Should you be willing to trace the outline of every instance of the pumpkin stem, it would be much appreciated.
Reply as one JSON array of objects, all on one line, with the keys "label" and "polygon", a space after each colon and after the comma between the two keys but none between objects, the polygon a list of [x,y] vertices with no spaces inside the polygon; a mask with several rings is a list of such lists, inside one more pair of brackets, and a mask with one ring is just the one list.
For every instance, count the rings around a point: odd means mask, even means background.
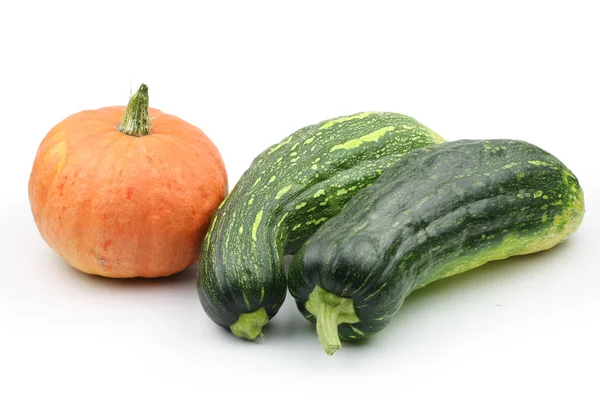
[{"label": "pumpkin stem", "polygon": [[316,328],[320,342],[323,348],[328,355],[332,355],[341,348],[341,344],[338,332],[338,325],[344,323],[355,323],[360,321],[355,312],[353,300],[349,298],[343,298],[327,291],[318,286],[316,286],[309,296],[309,300],[305,304],[306,309],[316,317]]},{"label": "pumpkin stem", "polygon": [[126,135],[139,137],[148,135],[152,132],[151,121],[149,114],[149,106],[148,87],[144,84],[141,85],[137,92],[132,95],[121,121],[118,130]]}]

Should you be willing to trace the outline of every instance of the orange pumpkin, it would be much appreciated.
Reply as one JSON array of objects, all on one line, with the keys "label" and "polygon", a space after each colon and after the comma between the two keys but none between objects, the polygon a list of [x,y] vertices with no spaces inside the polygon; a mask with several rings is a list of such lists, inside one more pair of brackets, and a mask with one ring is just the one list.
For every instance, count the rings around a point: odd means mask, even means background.
[{"label": "orange pumpkin", "polygon": [[167,276],[181,271],[198,260],[202,241],[213,213],[228,193],[227,175],[222,157],[213,142],[198,128],[177,117],[149,107],[147,87],[143,84],[126,107],[117,106],[85,111],[72,115],[53,127],[40,144],[29,180],[29,198],[34,220],[43,239],[71,266],[86,273],[118,278]]}]

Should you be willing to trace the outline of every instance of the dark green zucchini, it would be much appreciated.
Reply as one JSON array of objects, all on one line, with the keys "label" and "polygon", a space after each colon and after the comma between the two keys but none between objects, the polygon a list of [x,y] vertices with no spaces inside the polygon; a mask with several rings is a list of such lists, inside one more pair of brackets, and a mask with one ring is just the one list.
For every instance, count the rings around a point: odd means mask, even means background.
[{"label": "dark green zucchini", "polygon": [[214,215],[203,244],[198,270],[198,294],[203,307],[210,318],[219,325],[230,328],[235,335],[249,339],[261,334],[262,328],[278,311],[284,300],[287,290],[287,281],[284,269],[284,255],[293,254],[322,223],[339,212],[346,203],[357,191],[373,182],[383,171],[411,150],[443,141],[441,137],[410,117],[394,113],[366,112],[321,122],[301,129],[266,150],[256,158]]},{"label": "dark green zucchini", "polygon": [[330,219],[309,239],[293,259],[288,276],[289,289],[305,317],[315,323],[322,346],[330,355],[340,347],[340,340],[360,339],[374,334],[385,327],[410,293],[438,279],[461,273],[491,261],[549,249],[564,240],[578,228],[584,216],[584,201],[583,192],[574,174],[554,156],[532,144],[514,140],[497,140],[475,141],[462,140],[430,146],[413,151],[383,173],[375,183],[357,193],[337,216]]}]

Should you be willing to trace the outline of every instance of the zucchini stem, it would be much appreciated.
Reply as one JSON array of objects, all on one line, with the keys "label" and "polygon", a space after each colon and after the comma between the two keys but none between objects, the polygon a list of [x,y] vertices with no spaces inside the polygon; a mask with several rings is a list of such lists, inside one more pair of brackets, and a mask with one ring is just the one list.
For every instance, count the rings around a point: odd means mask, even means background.
[{"label": "zucchini stem", "polygon": [[305,305],[306,309],[316,318],[316,329],[322,347],[328,355],[332,355],[341,348],[341,343],[338,332],[338,325],[345,323],[355,323],[359,321],[354,308],[353,300],[349,298],[343,298],[327,291],[316,285],[309,297]]},{"label": "zucchini stem", "polygon": [[231,332],[236,336],[250,340],[253,340],[259,336],[263,339],[262,331],[262,327],[266,325],[269,321],[269,318],[264,307],[261,308],[253,312],[241,314],[237,321],[233,324],[230,327]]},{"label": "zucchini stem", "polygon": [[148,87],[144,84],[141,85],[137,92],[132,95],[126,109],[119,126],[118,130],[126,135],[139,137],[148,135],[152,132],[151,121],[149,114],[149,104]]}]

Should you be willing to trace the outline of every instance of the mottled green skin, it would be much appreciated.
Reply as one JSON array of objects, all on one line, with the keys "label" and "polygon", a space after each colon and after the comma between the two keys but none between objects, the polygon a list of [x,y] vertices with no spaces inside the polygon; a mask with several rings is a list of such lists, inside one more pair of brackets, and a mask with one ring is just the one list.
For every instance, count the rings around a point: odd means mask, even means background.
[{"label": "mottled green skin", "polygon": [[315,286],[335,295],[352,299],[359,322],[339,325],[339,336],[344,340],[359,339],[373,334],[384,328],[411,292],[433,281],[469,270],[490,261],[547,249],[564,240],[578,228],[584,213],[583,193],[577,179],[570,170],[552,155],[535,146],[522,141],[504,140],[470,141],[465,140],[445,143],[413,151],[388,170],[373,184],[357,193],[339,214],[322,225],[295,256],[290,267],[288,284],[300,310],[311,322],[315,319],[304,306]]},{"label": "mottled green skin", "polygon": [[264,307],[270,319],[274,316],[284,301],[287,285],[284,267],[284,255],[294,253],[306,239],[327,219],[337,214],[357,191],[373,182],[383,171],[411,150],[443,141],[439,136],[410,117],[392,113],[362,113],[326,121],[303,128],[266,150],[256,158],[215,214],[204,242],[198,270],[198,292],[203,308],[215,323],[227,327],[236,322],[242,313],[253,312]]}]

